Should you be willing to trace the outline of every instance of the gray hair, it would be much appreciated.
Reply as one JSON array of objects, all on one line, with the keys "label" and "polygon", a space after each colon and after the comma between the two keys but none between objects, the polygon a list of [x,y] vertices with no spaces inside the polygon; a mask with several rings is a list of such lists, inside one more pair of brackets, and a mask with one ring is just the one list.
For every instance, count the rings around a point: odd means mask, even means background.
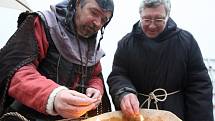
[{"label": "gray hair", "polygon": [[141,13],[144,8],[152,8],[160,5],[164,5],[165,6],[165,10],[168,17],[170,15],[171,5],[170,0],[141,0],[140,6],[139,9],[139,13]]},{"label": "gray hair", "polygon": [[[96,1],[101,8],[107,11],[109,11],[113,13],[114,9],[114,5],[113,0],[96,0]],[[82,8],[85,4],[85,0],[80,0],[80,4]]]}]

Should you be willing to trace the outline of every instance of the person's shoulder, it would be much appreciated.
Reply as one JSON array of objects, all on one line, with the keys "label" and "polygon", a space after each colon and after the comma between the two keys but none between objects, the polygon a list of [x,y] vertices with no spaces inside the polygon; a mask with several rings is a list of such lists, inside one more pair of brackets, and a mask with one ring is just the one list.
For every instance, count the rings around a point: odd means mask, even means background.
[{"label": "person's shoulder", "polygon": [[178,36],[181,43],[183,43],[183,45],[187,47],[191,47],[195,45],[199,45],[198,44],[192,33],[186,30],[182,29],[181,29],[179,33],[179,36]]},{"label": "person's shoulder", "polygon": [[179,39],[184,42],[191,43],[195,41],[196,41],[192,33],[186,30],[182,29],[178,30],[180,31],[178,34]]},{"label": "person's shoulder", "polygon": [[18,17],[17,24],[18,29],[27,18],[34,17],[38,16],[38,13],[37,12],[33,12],[25,11],[26,12],[21,12]]},{"label": "person's shoulder", "polygon": [[122,43],[126,43],[131,39],[132,35],[132,33],[129,33],[125,34],[119,42]]},{"label": "person's shoulder", "polygon": [[186,39],[193,38],[194,38],[191,32],[188,31],[183,29],[180,29],[179,35],[182,37]]},{"label": "person's shoulder", "polygon": [[118,47],[121,48],[128,48],[131,44],[133,41],[132,37],[132,33],[126,33],[128,34],[124,35],[120,41],[118,41]]}]

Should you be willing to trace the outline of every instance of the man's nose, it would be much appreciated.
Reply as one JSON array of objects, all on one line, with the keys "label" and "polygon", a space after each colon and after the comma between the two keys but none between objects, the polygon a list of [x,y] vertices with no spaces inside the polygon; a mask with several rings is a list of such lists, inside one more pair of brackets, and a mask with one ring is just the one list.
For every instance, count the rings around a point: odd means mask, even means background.
[{"label": "man's nose", "polygon": [[152,19],[149,25],[149,28],[155,28],[156,27],[154,19],[153,21]]},{"label": "man's nose", "polygon": [[93,23],[96,28],[96,29],[100,29],[102,26],[101,18],[99,17],[95,18],[95,20],[93,22]]}]

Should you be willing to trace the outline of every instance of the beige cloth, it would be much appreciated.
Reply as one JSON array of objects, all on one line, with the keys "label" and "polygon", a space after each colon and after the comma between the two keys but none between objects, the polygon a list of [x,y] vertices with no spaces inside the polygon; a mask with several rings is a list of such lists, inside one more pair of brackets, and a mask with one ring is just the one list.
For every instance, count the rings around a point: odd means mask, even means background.
[{"label": "beige cloth", "polygon": [[[181,119],[180,119],[174,114],[168,111],[161,110],[149,109],[141,109],[141,114],[143,117],[145,119],[141,121],[182,121]],[[95,116],[91,118],[84,120],[82,121],[127,121],[125,120],[127,119],[123,119],[122,114],[120,111],[115,111],[113,112],[106,113],[96,116]],[[128,121],[139,121],[141,120],[126,120]]]}]

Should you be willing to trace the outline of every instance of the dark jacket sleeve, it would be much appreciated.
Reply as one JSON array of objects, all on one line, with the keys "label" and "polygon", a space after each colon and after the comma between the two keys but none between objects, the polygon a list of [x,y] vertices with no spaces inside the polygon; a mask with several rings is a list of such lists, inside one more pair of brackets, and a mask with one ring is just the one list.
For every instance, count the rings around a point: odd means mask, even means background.
[{"label": "dark jacket sleeve", "polygon": [[131,81],[128,77],[128,57],[127,59],[129,52],[128,54],[127,42],[129,34],[128,35],[124,37],[120,42],[119,40],[118,47],[114,56],[113,66],[112,67],[112,71],[109,76],[107,82],[109,86],[110,90],[109,91],[116,109],[118,110],[120,107],[120,102],[123,96],[124,96],[129,93],[136,93],[136,89],[135,88],[131,82]]},{"label": "dark jacket sleeve", "polygon": [[[13,99],[9,98],[8,94],[7,93],[9,87],[10,81],[12,77],[17,70],[24,65],[30,63],[37,58],[38,53],[38,49],[37,44],[34,37],[34,33],[33,24],[35,17],[34,15],[27,17],[26,19],[18,29],[12,36],[8,41],[4,47],[0,50],[0,98],[0,115],[2,114],[4,109],[10,104]],[[17,43],[21,43],[22,44],[17,44]]]},{"label": "dark jacket sleeve", "polygon": [[183,35],[184,39],[191,40],[189,44],[188,59],[188,77],[185,88],[185,121],[213,121],[213,116],[212,91],[212,84],[206,67],[204,63],[200,49],[196,41],[192,36],[192,35],[184,31]]}]

